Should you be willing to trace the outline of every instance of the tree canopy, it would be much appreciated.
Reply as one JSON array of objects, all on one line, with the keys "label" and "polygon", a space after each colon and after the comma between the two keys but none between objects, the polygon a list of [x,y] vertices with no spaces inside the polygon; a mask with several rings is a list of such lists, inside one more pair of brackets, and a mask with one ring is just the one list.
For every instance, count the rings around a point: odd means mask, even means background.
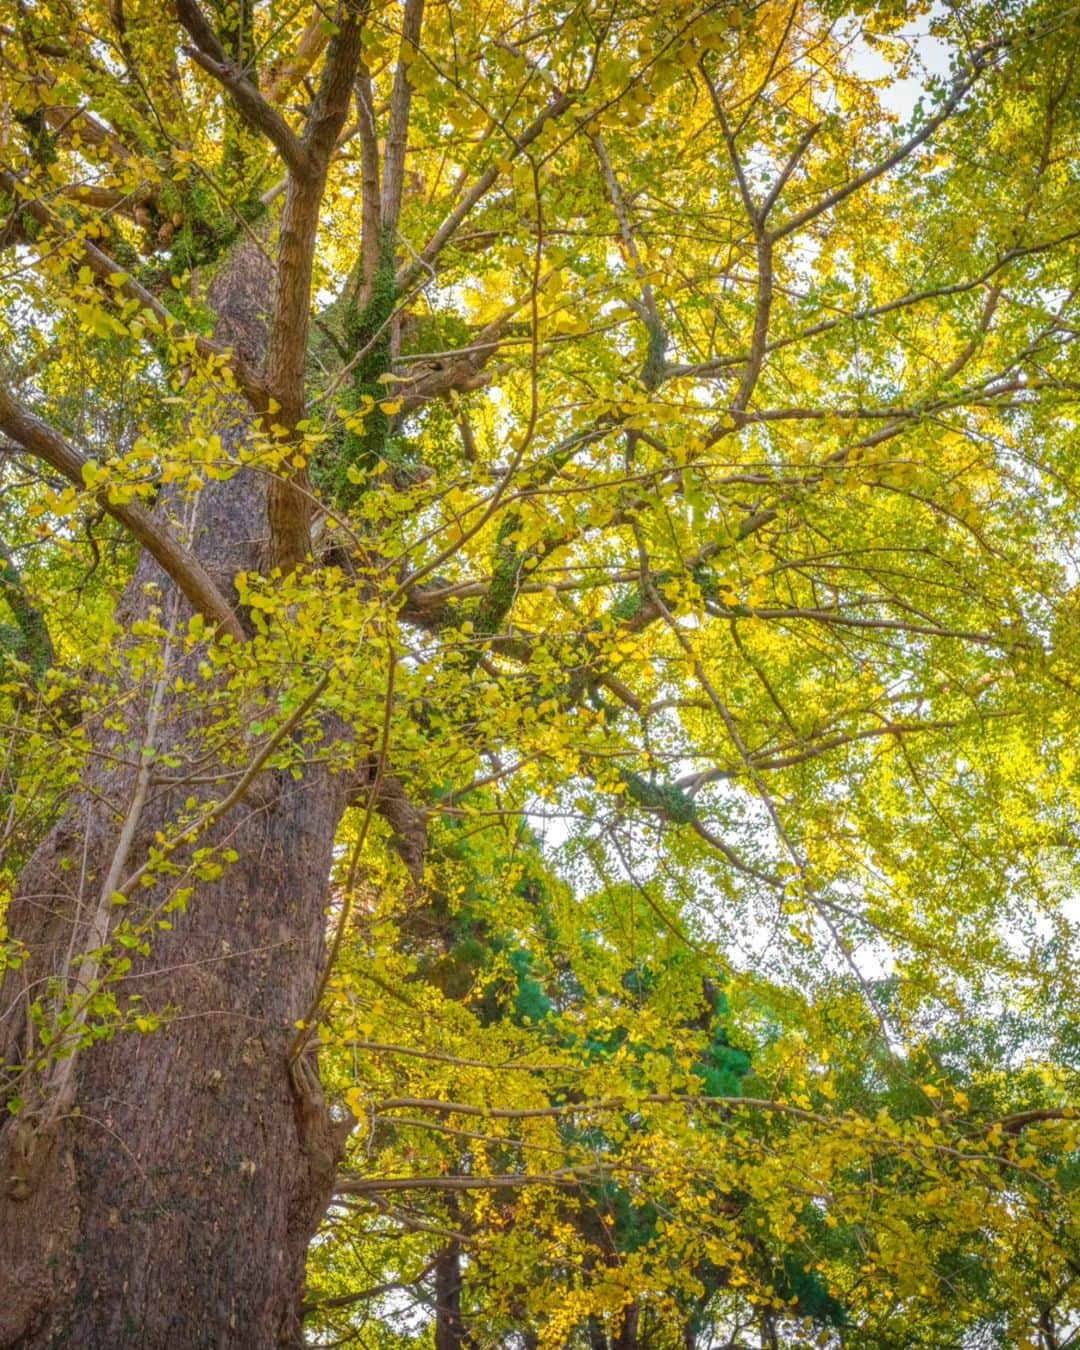
[{"label": "tree canopy", "polygon": [[[1080,1337],[1080,991],[1076,975],[1080,781],[1080,363],[1080,8],[1046,0],[503,1],[343,0],[329,7],[272,0],[37,0],[5,6],[0,24],[0,974],[8,1190],[25,1207],[58,1129],[111,1151],[119,1172],[172,1176],[78,1086],[166,1050],[220,1011],[276,1029],[282,1084],[318,1108],[334,1144],[300,1314],[307,1345],[703,1350],[708,1346],[1003,1347],[1062,1350]],[[258,912],[253,821],[280,822],[281,858],[319,873],[312,977],[295,975],[296,932]],[[35,902],[44,853],[68,900]],[[229,1093],[232,1058],[197,1090]],[[176,1094],[195,1091],[194,1069],[173,1069]]]}]

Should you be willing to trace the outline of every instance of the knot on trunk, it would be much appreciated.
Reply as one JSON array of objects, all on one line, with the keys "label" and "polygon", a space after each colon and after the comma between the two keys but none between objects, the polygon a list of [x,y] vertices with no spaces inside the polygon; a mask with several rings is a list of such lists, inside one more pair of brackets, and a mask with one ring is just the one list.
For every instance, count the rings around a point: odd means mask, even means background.
[{"label": "knot on trunk", "polygon": [[[405,864],[414,883],[418,885],[422,880],[428,840],[428,812],[410,799],[400,779],[394,774],[384,774],[377,782],[375,809],[391,827],[393,847]],[[372,768],[373,781],[377,778],[377,771]]]},{"label": "knot on trunk", "polygon": [[297,1207],[292,1226],[303,1230],[307,1239],[315,1233],[329,1205],[338,1171],[348,1137],[358,1121],[350,1111],[339,1121],[331,1117],[315,1063],[310,1055],[302,1054],[288,1066],[298,1135],[308,1166],[308,1184],[299,1188],[304,1202]]},{"label": "knot on trunk", "polygon": [[59,1122],[54,1112],[47,1116],[40,1112],[27,1110],[10,1121],[6,1129],[0,1131],[0,1154],[3,1158],[5,1188],[9,1199],[21,1202],[28,1200],[34,1191],[53,1154],[59,1130]]}]

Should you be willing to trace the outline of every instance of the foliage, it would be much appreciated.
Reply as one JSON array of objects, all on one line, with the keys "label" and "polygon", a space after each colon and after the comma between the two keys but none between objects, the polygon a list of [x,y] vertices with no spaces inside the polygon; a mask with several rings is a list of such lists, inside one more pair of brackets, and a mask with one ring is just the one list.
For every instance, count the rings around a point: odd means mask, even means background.
[{"label": "foliage", "polygon": [[[332,22],[308,7],[128,3],[14,6],[0,28],[2,324],[0,556],[3,883],[8,890],[97,757],[112,756],[184,791],[184,806],[104,898],[104,928],[31,1001],[32,1049],[6,1069],[10,1112],[35,1110],[60,1065],[104,1037],[151,1035],[184,1009],[131,996],[125,977],[208,885],[224,896],[235,853],[213,833],[263,771],[296,780],[325,763],[356,788],[339,827],[328,914],[332,964],[295,1030],[297,1053],[316,1045],[333,1114],[356,1116],[334,1201],[310,1253],[308,1324],[312,1344],[668,1348],[718,1345],[1065,1347],[1080,1319],[1077,1118],[1078,496],[1078,12],[1060,4],[655,3],[343,4]],[[214,328],[213,283],[243,248],[287,261],[302,227],[299,157],[329,105],[330,70],[357,33],[349,93],[311,208],[318,241],[286,323],[282,281],[265,370]],[[301,552],[270,526],[265,567],[205,585],[187,565],[208,488],[254,472],[282,490]],[[134,624],[122,602],[146,518],[184,546]],[[24,419],[32,411],[82,456],[73,476]],[[2,960],[16,969],[27,955],[13,932]]]}]

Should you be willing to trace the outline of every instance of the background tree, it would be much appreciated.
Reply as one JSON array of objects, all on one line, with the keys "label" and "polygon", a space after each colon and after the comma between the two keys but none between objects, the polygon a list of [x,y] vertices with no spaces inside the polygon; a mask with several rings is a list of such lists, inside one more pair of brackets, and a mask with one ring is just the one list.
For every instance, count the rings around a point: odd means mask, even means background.
[{"label": "background tree", "polygon": [[[111,3],[13,7],[0,30],[4,362],[0,387],[6,929],[0,1020],[4,1091],[0,1344],[300,1344],[302,1313],[363,1344],[651,1345],[842,1338],[846,1344],[1067,1344],[1076,1317],[1075,1142],[1075,726],[1077,13],[1056,4],[733,4],[440,6],[343,0],[335,6]],[[436,1305],[410,1329],[399,1304],[411,1288]]]}]

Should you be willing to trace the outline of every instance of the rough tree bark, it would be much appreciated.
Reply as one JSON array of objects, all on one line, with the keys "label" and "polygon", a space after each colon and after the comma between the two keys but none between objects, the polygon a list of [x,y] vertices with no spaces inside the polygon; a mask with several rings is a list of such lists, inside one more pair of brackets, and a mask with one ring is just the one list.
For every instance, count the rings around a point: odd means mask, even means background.
[{"label": "rough tree bark", "polygon": [[[182,1010],[165,1028],[147,1036],[122,1034],[82,1051],[43,1093],[0,1135],[0,1346],[164,1347],[297,1346],[306,1247],[328,1201],[343,1131],[330,1122],[314,1073],[290,1074],[287,1056],[297,1020],[306,1014],[325,958],[324,918],[333,839],[350,785],[315,764],[301,778],[266,770],[216,830],[240,856],[219,881],[198,883],[187,908],[133,969],[127,985],[151,1008]],[[92,946],[95,902],[117,848],[123,815],[138,790],[136,770],[100,758],[91,764],[83,790],[26,868],[9,916],[10,933],[28,946],[31,958],[7,979],[0,997],[0,1049],[4,1063],[18,1062],[27,1048],[27,1004],[71,952]],[[246,472],[201,493],[191,547],[227,595],[237,571],[257,569],[264,560],[267,511],[265,479]],[[244,248],[226,265],[211,291],[220,337],[256,365],[264,356],[273,271],[256,248]],[[128,856],[138,866],[155,834],[181,809],[186,788],[147,797]],[[122,603],[129,622],[146,609],[145,583],[156,580],[165,604],[185,619],[191,611],[155,563],[145,555]],[[183,737],[187,715],[165,690],[159,716],[160,739]],[[130,722],[149,714],[149,690]]]}]

